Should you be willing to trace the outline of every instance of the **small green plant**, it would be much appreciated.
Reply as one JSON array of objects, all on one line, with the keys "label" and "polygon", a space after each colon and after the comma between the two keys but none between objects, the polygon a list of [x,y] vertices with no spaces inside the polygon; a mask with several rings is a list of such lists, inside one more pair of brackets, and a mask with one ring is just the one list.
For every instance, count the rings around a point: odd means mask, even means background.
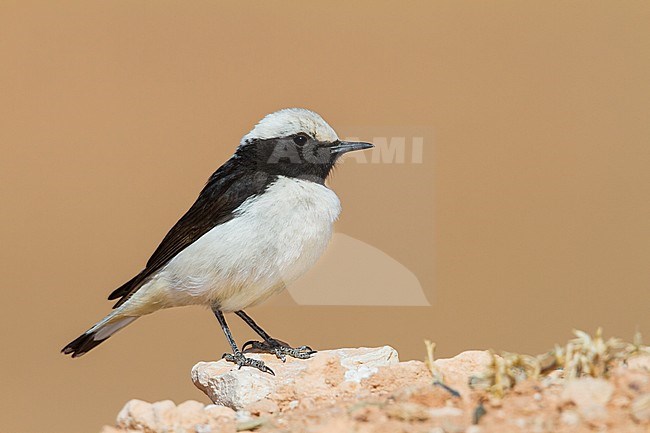
[{"label": "small green plant", "polygon": [[612,368],[632,357],[644,353],[650,354],[650,348],[643,345],[641,333],[637,332],[631,344],[618,338],[604,339],[602,328],[598,328],[594,336],[579,330],[573,330],[576,337],[568,342],[565,347],[557,346],[547,354],[538,356],[544,373],[559,369],[563,369],[564,378],[575,378],[585,376],[598,377],[607,377]]},{"label": "small green plant", "polygon": [[517,383],[529,378],[538,378],[541,370],[539,360],[533,356],[507,352],[502,352],[498,356],[495,352],[489,351],[492,358],[491,364],[486,371],[476,376],[470,377],[470,386],[477,389],[482,389],[486,390],[497,397],[501,397]]},{"label": "small green plant", "polygon": [[[537,379],[555,371],[561,370],[563,378],[574,378],[588,376],[599,378],[608,376],[612,369],[616,366],[626,362],[629,358],[642,354],[650,354],[650,347],[643,344],[642,337],[638,331],[635,335],[631,344],[618,338],[604,339],[602,328],[598,328],[593,336],[583,331],[573,330],[575,337],[564,346],[556,345],[554,349],[542,355],[535,356],[506,352],[496,353],[490,350],[492,361],[489,367],[483,372],[470,378],[470,384],[472,388],[485,390],[494,396],[500,398],[517,383],[529,379]],[[427,351],[426,362],[436,382],[442,383],[442,374],[435,366],[433,362],[434,358],[435,344],[425,340]]]},{"label": "small green plant", "polygon": [[436,345],[436,343],[434,343],[429,340],[424,341],[425,344],[427,355],[425,359],[425,364],[430,371],[434,380],[441,383],[443,382],[443,377],[439,369],[435,366],[434,361],[434,356]]},{"label": "small green plant", "polygon": [[448,392],[455,397],[460,397],[460,393],[456,390],[450,387],[444,383],[444,378],[441,372],[435,365],[434,360],[434,356],[436,344],[429,340],[425,340],[425,344],[427,352],[427,355],[425,359],[425,364],[431,372],[433,379],[433,384],[442,388]]}]

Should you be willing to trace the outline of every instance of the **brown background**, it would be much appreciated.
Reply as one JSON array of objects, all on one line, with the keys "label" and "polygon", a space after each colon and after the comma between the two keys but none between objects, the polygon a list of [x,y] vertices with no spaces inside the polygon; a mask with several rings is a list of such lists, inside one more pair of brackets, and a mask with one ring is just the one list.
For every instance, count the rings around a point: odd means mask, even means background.
[{"label": "brown background", "polygon": [[[570,329],[604,326],[607,333],[630,338],[637,326],[649,335],[650,239],[650,9],[647,2],[372,2],[307,4],[267,2],[228,4],[210,2],[0,2],[0,237],[2,354],[0,363],[2,430],[14,432],[92,432],[111,421],[126,399],[203,399],[188,378],[195,361],[219,357],[228,346],[209,312],[190,308],[162,312],[142,320],[84,358],[72,361],[58,354],[59,349],[109,310],[106,294],[138,271],[167,230],[192,202],[208,175],[230,155],[240,138],[264,114],[286,106],[306,106],[319,112],[344,136],[378,129],[408,136],[425,128],[424,164],[343,164],[332,182],[345,208],[336,230],[378,248],[412,271],[425,289],[431,308],[296,306],[286,302],[250,310],[272,333],[297,344],[308,343],[318,348],[391,344],[406,358],[422,358],[424,337],[438,341],[440,357],[471,348],[495,348],[537,353],[570,336]],[[234,332],[243,343],[251,334],[232,318]]]}]

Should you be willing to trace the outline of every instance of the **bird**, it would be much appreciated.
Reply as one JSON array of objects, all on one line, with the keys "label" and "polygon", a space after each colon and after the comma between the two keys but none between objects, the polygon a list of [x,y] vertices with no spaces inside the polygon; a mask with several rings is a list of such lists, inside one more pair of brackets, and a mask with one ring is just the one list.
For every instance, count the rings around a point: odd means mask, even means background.
[{"label": "bird", "polygon": [[[109,314],[61,350],[63,354],[79,358],[140,317],[166,308],[196,305],[207,306],[215,315],[232,351],[224,354],[222,358],[240,367],[252,367],[269,374],[275,374],[263,361],[246,357],[244,353],[250,348],[270,353],[285,361],[287,356],[306,360],[316,352],[306,345],[294,347],[272,337],[243,311],[280,292],[310,269],[324,252],[333,232],[333,226],[341,211],[340,199],[325,183],[340,157],[347,152],[373,148],[372,143],[341,140],[331,126],[318,113],[302,108],[285,108],[265,116],[242,138],[233,155],[211,175],[195,202],[169,231],[148,260],[144,269],[109,295],[108,300],[117,300]],[[248,341],[239,350],[223,314],[233,312],[260,336],[262,341]]]}]

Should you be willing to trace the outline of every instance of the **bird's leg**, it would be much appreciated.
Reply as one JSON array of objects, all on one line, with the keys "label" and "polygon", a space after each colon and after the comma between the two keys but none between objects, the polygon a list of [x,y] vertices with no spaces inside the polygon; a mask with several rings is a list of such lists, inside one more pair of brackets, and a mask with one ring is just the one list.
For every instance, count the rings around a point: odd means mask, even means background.
[{"label": "bird's leg", "polygon": [[295,348],[289,346],[273,338],[254,322],[254,320],[243,311],[234,311],[242,319],[264,340],[263,342],[255,341],[248,341],[241,347],[244,352],[249,344],[251,348],[270,353],[273,353],[284,362],[286,361],[286,356],[288,355],[295,358],[304,359],[311,358],[309,357],[317,352],[313,350],[308,346],[302,346]]},{"label": "bird's leg", "polygon": [[218,320],[225,335],[233,351],[233,354],[226,353],[221,357],[225,360],[237,364],[240,368],[244,366],[248,366],[256,368],[261,371],[275,375],[271,369],[265,365],[263,361],[249,358],[246,358],[238,348],[232,336],[223,314],[220,310],[213,308],[213,312]]}]

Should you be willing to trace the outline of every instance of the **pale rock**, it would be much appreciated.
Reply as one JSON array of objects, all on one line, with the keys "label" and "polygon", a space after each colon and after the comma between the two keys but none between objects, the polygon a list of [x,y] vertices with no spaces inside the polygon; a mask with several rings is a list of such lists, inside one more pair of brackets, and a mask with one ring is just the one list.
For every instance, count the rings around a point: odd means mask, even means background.
[{"label": "pale rock", "polygon": [[[366,380],[362,381],[361,386],[371,389],[377,394],[383,394],[404,388],[407,383],[409,387],[419,388],[420,387],[430,387],[432,384],[432,378],[431,373],[424,362],[412,360],[412,361],[399,362],[380,369],[379,373],[372,376]],[[344,389],[349,386],[353,390],[351,386],[356,384],[349,382],[345,382],[338,389]]]},{"label": "pale rock", "polygon": [[513,420],[513,424],[517,426],[518,428],[523,430],[527,428],[528,422],[526,418],[520,417],[518,417]]},{"label": "pale rock", "polygon": [[[446,385],[461,392],[461,400],[441,386],[433,386],[433,377],[425,364],[419,361],[399,362],[395,351],[389,347],[322,351],[309,360],[288,359],[285,364],[270,355],[253,353],[249,356],[263,360],[277,373],[275,377],[250,368],[240,369],[226,361],[196,364],[192,372],[192,379],[216,404],[204,405],[193,400],[176,405],[168,400],[151,404],[140,400],[129,401],[120,412],[116,427],[104,427],[102,433],[232,433],[238,431],[307,431],[311,433],[337,433],[343,431],[362,433],[392,433],[398,431],[473,433],[505,431],[523,431],[534,433],[561,431],[644,431],[650,423],[650,376],[644,356],[635,357],[611,370],[608,379],[583,378],[567,380],[557,370],[534,386],[519,386],[501,399],[470,390],[469,379],[484,372],[492,363],[491,354],[481,351],[465,352],[453,358],[434,361]],[[468,425],[481,396],[490,415],[477,426]]]},{"label": "pale rock", "polygon": [[117,419],[117,425],[122,428],[126,429],[143,430],[155,430],[157,426],[157,422],[153,412],[153,407],[150,403],[137,399],[129,400],[118,414]]},{"label": "pale rock", "polygon": [[469,383],[470,377],[480,374],[492,364],[492,357],[488,351],[466,351],[452,358],[442,359],[438,359],[434,361],[434,365],[442,374],[444,383],[448,386],[460,392],[462,396],[468,395],[470,390]]},{"label": "pale rock", "polygon": [[334,418],[323,424],[319,426],[314,426],[310,431],[314,433],[332,433],[351,432],[355,431],[355,425],[353,421],[348,419],[342,418]]},{"label": "pale rock", "polygon": [[205,406],[201,403],[193,400],[189,400],[178,405],[174,411],[167,412],[172,415],[172,420],[173,425],[178,425],[184,428],[190,428],[194,426],[204,426],[203,430],[208,430],[205,426],[209,426],[210,421],[210,417],[204,410]]},{"label": "pale rock", "polygon": [[606,380],[588,377],[573,379],[567,381],[561,395],[562,400],[566,402],[571,402],[575,404],[581,416],[588,421],[593,422],[607,418],[607,412],[606,405],[610,400],[614,391],[614,386]]},{"label": "pale rock", "polygon": [[463,410],[459,408],[455,407],[442,407],[440,408],[433,408],[429,409],[429,413],[431,417],[438,418],[442,418],[447,417],[454,418],[452,417],[462,418],[464,414]]},{"label": "pale rock", "polygon": [[278,405],[275,401],[268,398],[263,399],[255,402],[247,406],[247,410],[252,414],[257,415],[278,413],[279,409]]},{"label": "pale rock", "polygon": [[579,425],[581,420],[580,416],[576,411],[570,410],[566,410],[561,413],[560,417],[560,421],[564,424],[571,427]]},{"label": "pale rock", "polygon": [[[299,401],[299,405],[298,406],[301,410],[308,411],[314,410],[316,406],[316,403],[314,399],[309,397],[304,397]],[[292,400],[295,401],[297,400]]]},{"label": "pale rock", "polygon": [[391,418],[398,419],[402,421],[423,421],[428,420],[431,416],[430,409],[423,405],[411,402],[400,402],[388,405],[385,409],[385,413]]},{"label": "pale rock", "polygon": [[205,406],[204,410],[211,418],[218,419],[223,419],[226,421],[234,421],[236,418],[236,412],[230,408],[220,405],[213,404]]},{"label": "pale rock", "polygon": [[626,396],[622,395],[619,395],[612,398],[611,403],[614,407],[623,408],[629,407],[630,405],[630,398]]},{"label": "pale rock", "polygon": [[168,400],[154,403],[150,403],[139,400],[130,400],[123,408],[117,416],[117,431],[125,432],[163,433],[167,432],[182,433],[202,433],[221,432],[232,433],[236,431],[235,422],[235,412],[222,406],[218,407],[211,405],[206,407],[202,403],[195,401],[187,401],[176,406],[173,402]]},{"label": "pale rock", "polygon": [[235,412],[235,419],[237,423],[245,423],[249,422],[253,419],[252,415],[249,411],[243,410],[239,410]]},{"label": "pale rock", "polygon": [[635,420],[639,422],[650,422],[650,393],[641,395],[634,399],[631,405],[631,409],[632,415]]},{"label": "pale rock", "polygon": [[632,357],[626,361],[627,367],[633,369],[642,370],[646,372],[650,372],[650,355],[644,355],[640,355]]},{"label": "pale rock", "polygon": [[463,409],[447,406],[446,407],[436,408],[429,408],[429,414],[433,420],[447,431],[462,431],[466,425],[465,415]]},{"label": "pale rock", "polygon": [[155,425],[159,427],[163,425],[167,425],[173,422],[174,414],[176,407],[175,403],[170,400],[165,400],[163,401],[155,402],[151,405],[152,409],[153,417],[156,424]]},{"label": "pale rock", "polygon": [[335,395],[336,391],[351,392],[364,381],[372,377],[383,367],[388,367],[399,363],[397,352],[389,346],[375,348],[341,349],[320,351],[311,358],[306,360],[287,358],[285,364],[273,355],[252,353],[246,355],[252,358],[261,360],[276,373],[276,377],[249,367],[239,369],[236,365],[224,360],[213,362],[200,362],[193,367],[191,375],[194,384],[210,398],[214,403],[232,408],[236,410],[247,408],[252,404],[269,398],[279,404],[315,395],[324,398]]},{"label": "pale rock", "polygon": [[339,352],[341,366],[345,369],[344,378],[348,381],[359,383],[364,379],[366,379],[377,373],[379,367],[384,367],[396,364],[399,362],[398,354],[396,350],[388,346],[384,346],[376,349],[365,351],[358,351],[354,349],[343,349],[347,352]]}]

